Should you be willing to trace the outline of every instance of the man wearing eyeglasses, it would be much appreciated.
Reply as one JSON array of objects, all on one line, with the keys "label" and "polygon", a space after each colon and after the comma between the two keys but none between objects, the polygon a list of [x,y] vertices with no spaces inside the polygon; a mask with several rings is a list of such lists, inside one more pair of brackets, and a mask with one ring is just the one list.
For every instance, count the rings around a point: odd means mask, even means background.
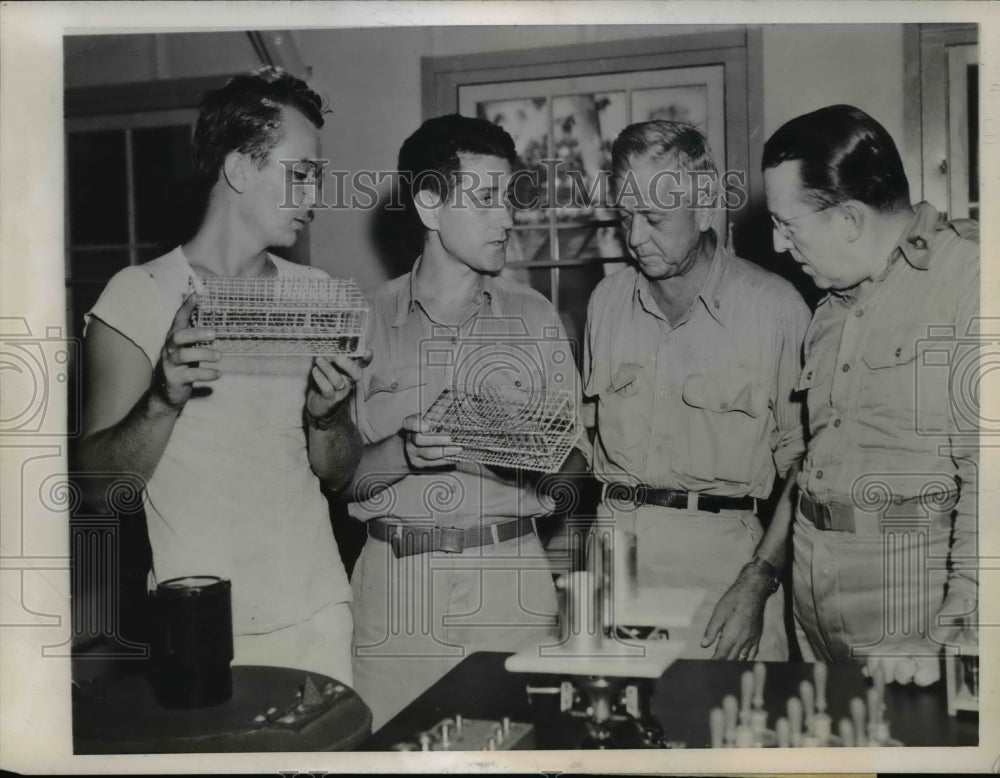
[{"label": "man wearing eyeglasses", "polygon": [[207,199],[199,229],[185,244],[142,265],[126,267],[113,277],[86,318],[84,432],[75,452],[79,471],[100,476],[128,473],[144,481],[144,507],[152,553],[151,588],[170,579],[211,574],[231,580],[235,663],[246,665],[273,665],[317,672],[350,684],[351,591],[338,551],[321,485],[335,491],[346,486],[360,458],[360,438],[348,414],[346,401],[361,373],[361,366],[345,356],[308,358],[284,357],[261,362],[232,355],[223,358],[211,329],[190,326],[196,301],[190,290],[204,277],[326,278],[319,269],[292,264],[268,252],[269,247],[292,246],[313,215],[315,187],[295,185],[312,181],[320,159],[319,130],[324,125],[322,98],[303,81],[277,68],[266,68],[251,75],[238,76],[204,97],[193,139],[195,168]]},{"label": "man wearing eyeglasses", "polygon": [[703,590],[706,594],[689,628],[670,628],[670,639],[683,641],[687,658],[785,660],[788,655],[781,593],[776,593],[791,515],[775,516],[765,535],[756,509],[804,449],[801,407],[791,396],[800,365],[800,347],[810,313],[790,283],[736,256],[721,243],[711,226],[717,211],[712,197],[717,173],[710,148],[699,130],[682,122],[654,121],[627,126],[612,149],[613,181],[628,247],[636,263],[602,281],[590,298],[584,359],[585,422],[595,430],[594,473],[605,486],[598,516],[614,524],[616,544],[635,543],[638,585]]},{"label": "man wearing eyeglasses", "polygon": [[857,108],[838,104],[792,119],[764,144],[763,163],[767,205],[773,219],[775,250],[788,252],[827,294],[818,305],[805,340],[805,362],[798,388],[806,393],[810,444],[797,479],[799,490],[793,534],[794,609],[804,654],[831,661],[860,660],[871,673],[880,668],[888,680],[928,684],[937,679],[940,643],[954,641],[963,618],[973,615],[977,601],[978,330],[979,254],[975,226],[947,223],[929,203],[911,206],[908,182],[896,146],[882,125]]}]

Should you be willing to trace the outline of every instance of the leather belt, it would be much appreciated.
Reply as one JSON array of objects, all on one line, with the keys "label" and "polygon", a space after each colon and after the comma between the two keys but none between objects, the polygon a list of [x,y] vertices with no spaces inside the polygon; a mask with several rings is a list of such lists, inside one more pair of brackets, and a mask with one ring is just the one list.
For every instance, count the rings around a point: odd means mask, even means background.
[{"label": "leather belt", "polygon": [[[819,530],[845,532],[869,535],[880,533],[881,518],[891,518],[895,516],[901,519],[912,519],[912,501],[897,499],[884,511],[874,513],[860,510],[855,505],[844,502],[821,502],[813,499],[800,491],[798,503],[799,509],[803,516]],[[935,498],[935,508],[925,505],[921,508],[922,514],[933,520],[946,524],[950,521],[951,513],[955,503],[954,495],[951,499]]]},{"label": "leather belt", "polygon": [[650,505],[669,508],[686,509],[717,513],[723,510],[743,511],[756,509],[756,499],[751,497],[728,497],[680,490],[662,489],[641,485],[632,485],[617,483],[606,483],[604,489],[604,502],[615,501],[631,502],[637,505]]},{"label": "leather belt", "polygon": [[856,528],[853,505],[831,502],[826,503],[813,500],[800,491],[799,496],[799,508],[803,515],[807,519],[818,529],[825,531],[855,532]]},{"label": "leather belt", "polygon": [[469,528],[433,526],[417,524],[409,525],[384,519],[374,519],[367,522],[368,535],[378,540],[388,542],[397,558],[436,551],[460,553],[465,549],[503,542],[524,536],[535,531],[534,517],[526,517],[518,519]]}]

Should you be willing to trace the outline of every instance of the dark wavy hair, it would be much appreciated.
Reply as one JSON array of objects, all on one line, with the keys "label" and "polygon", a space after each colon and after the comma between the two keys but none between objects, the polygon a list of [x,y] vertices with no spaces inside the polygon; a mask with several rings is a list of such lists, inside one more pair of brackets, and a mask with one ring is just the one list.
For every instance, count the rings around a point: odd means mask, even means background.
[{"label": "dark wavy hair", "polygon": [[765,143],[762,158],[762,169],[771,169],[787,161],[800,161],[800,180],[807,197],[817,207],[828,207],[850,200],[859,201],[882,213],[892,213],[910,206],[909,184],[896,145],[884,127],[863,111],[850,105],[832,105],[795,118],[781,126]]},{"label": "dark wavy hair", "polygon": [[513,139],[504,129],[486,120],[453,114],[428,119],[404,141],[398,156],[398,168],[400,176],[400,189],[404,203],[408,203],[418,191],[427,190],[445,200],[450,195],[461,164],[460,154],[498,157],[507,160],[513,168],[516,162],[516,152]]},{"label": "dark wavy hair", "polygon": [[233,151],[249,154],[262,167],[269,153],[280,140],[282,131],[281,112],[286,107],[297,109],[318,128],[323,127],[324,102],[304,81],[279,68],[270,67],[257,70],[253,74],[234,77],[224,86],[208,93],[203,98],[192,144],[194,166],[200,185],[209,190],[216,182],[226,155]]}]

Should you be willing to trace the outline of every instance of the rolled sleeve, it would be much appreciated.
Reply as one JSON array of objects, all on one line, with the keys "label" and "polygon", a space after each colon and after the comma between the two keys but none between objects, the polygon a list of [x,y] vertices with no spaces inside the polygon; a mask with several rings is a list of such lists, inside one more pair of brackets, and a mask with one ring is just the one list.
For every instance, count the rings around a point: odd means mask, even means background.
[{"label": "rolled sleeve", "polygon": [[802,368],[802,346],[811,316],[810,311],[803,301],[791,297],[788,306],[782,310],[780,326],[777,331],[778,343],[778,353],[774,415],[776,426],[772,440],[772,447],[775,466],[778,476],[783,478],[793,464],[803,456],[806,448],[804,418],[803,397],[794,391]]},{"label": "rolled sleeve", "polygon": [[[120,271],[111,278],[92,310],[84,315],[84,334],[88,330],[90,322],[95,318],[118,332],[140,348],[153,367],[158,363],[166,336],[170,330],[174,315],[185,299],[182,291],[176,291],[177,305],[172,307],[173,299],[164,302],[164,296],[176,290],[168,287],[161,291],[145,267],[131,266]],[[178,288],[183,291],[187,287],[182,282]]]},{"label": "rolled sleeve", "polygon": [[[969,430],[960,422],[959,415],[964,419],[981,419],[978,386],[976,391],[969,392],[963,397],[951,397],[951,433],[948,438],[951,457],[956,467],[960,485],[959,499],[956,508],[951,549],[951,563],[949,571],[949,590],[960,591],[976,596],[978,591],[978,532],[979,440],[978,429]],[[975,320],[979,314],[979,280],[978,262],[970,268],[964,292],[960,301],[956,322],[958,335],[972,335],[977,331]],[[973,336],[959,347],[978,351],[981,346]]]}]

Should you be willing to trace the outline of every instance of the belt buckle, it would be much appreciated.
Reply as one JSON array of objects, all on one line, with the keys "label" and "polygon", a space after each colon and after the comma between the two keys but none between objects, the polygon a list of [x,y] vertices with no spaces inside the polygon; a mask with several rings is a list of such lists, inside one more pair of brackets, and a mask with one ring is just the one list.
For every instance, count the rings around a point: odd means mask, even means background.
[{"label": "belt buckle", "polygon": [[831,527],[834,531],[856,533],[856,526],[854,512],[853,508],[849,506],[841,506],[841,509],[835,517],[831,511]]},{"label": "belt buckle", "polygon": [[822,502],[817,502],[813,504],[819,509],[817,518],[819,519],[819,529],[826,531],[830,531],[834,529],[834,523],[832,506],[828,503]]},{"label": "belt buckle", "polygon": [[808,498],[805,494],[800,492],[799,497],[800,510],[816,528],[822,531],[829,531],[832,527],[832,513],[831,506],[826,503]]},{"label": "belt buckle", "polygon": [[452,553],[461,553],[465,547],[465,530],[457,527],[435,527],[436,541],[435,546],[436,550]]},{"label": "belt buckle", "polygon": [[836,509],[841,506],[835,504],[817,501],[810,501],[814,507],[813,516],[810,517],[817,528],[823,531],[855,532],[856,528],[853,514]]}]

